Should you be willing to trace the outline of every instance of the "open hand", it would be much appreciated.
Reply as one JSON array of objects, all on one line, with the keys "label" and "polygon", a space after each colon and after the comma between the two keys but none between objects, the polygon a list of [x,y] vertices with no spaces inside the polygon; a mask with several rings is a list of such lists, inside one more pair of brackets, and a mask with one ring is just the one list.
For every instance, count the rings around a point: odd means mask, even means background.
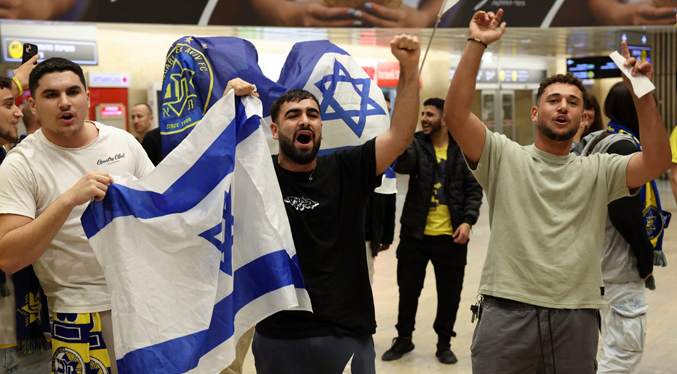
[{"label": "open hand", "polygon": [[503,10],[499,9],[497,13],[480,11],[476,12],[471,20],[469,28],[469,36],[473,38],[478,38],[487,45],[492,43],[499,39],[504,34],[506,26],[506,22],[500,23],[503,15]]},{"label": "open hand", "polygon": [[675,21],[675,7],[657,7],[653,5],[651,1],[641,1],[632,3],[614,5],[617,9],[615,14],[616,24],[623,25],[633,25],[637,26],[648,25],[672,25]]}]

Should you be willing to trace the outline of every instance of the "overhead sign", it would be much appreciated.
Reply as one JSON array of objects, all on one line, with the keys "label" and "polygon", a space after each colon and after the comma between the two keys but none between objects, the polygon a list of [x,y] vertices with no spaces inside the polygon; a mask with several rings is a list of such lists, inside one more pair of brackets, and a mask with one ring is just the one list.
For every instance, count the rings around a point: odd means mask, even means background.
[{"label": "overhead sign", "polygon": [[[400,62],[378,62],[376,69],[376,80],[377,86],[382,87],[397,87],[399,82],[400,68]],[[419,90],[422,86],[422,82],[419,76]]]},{"label": "overhead sign", "polygon": [[499,78],[500,83],[540,83],[547,75],[547,70],[529,69],[502,69],[498,72]]},{"label": "overhead sign", "polygon": [[102,106],[101,109],[101,116],[104,117],[123,117],[124,115],[124,107],[122,106],[114,105],[112,106]]},{"label": "overhead sign", "polygon": [[[498,76],[498,70],[490,68],[488,69],[479,69],[476,79],[476,83],[499,83]],[[449,80],[452,80],[455,73],[457,69],[450,69],[449,74]]]},{"label": "overhead sign", "polygon": [[2,57],[4,62],[21,62],[22,54],[22,45],[25,43],[37,44],[39,53],[42,57],[39,61],[53,57],[62,57],[82,65],[98,65],[97,47],[97,43],[93,41],[74,41],[58,40],[38,39],[20,38],[8,36],[2,38],[3,53]]},{"label": "overhead sign", "polygon": [[621,72],[609,56],[599,56],[595,57],[575,58],[567,59],[567,72],[571,72],[573,76],[579,79],[592,79],[617,78],[622,76]]},{"label": "overhead sign", "polygon": [[400,70],[400,66],[399,62],[378,62],[377,65],[376,74],[377,78],[376,82],[379,87],[396,87],[398,86]]},{"label": "overhead sign", "polygon": [[89,87],[103,87],[120,88],[129,87],[130,79],[130,73],[99,72],[89,72],[89,81],[88,83]]},{"label": "overhead sign", "polygon": [[372,80],[376,79],[375,78],[375,68],[372,66],[362,66],[363,69]]}]

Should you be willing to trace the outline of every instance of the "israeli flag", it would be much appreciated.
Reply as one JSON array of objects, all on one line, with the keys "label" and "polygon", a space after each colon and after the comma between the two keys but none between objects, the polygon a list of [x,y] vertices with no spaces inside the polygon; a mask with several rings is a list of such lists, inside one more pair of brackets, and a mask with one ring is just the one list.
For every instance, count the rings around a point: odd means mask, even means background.
[{"label": "israeli flag", "polygon": [[142,180],[127,176],[116,176],[103,201],[91,203],[82,217],[83,228],[103,268],[112,298],[112,312],[116,355],[120,373],[218,373],[234,361],[237,338],[259,321],[280,310],[311,310],[310,301],[302,279],[286,214],[274,169],[260,122],[263,111],[261,102],[253,97],[237,98],[232,91],[215,103],[193,130],[149,176]]},{"label": "israeli flag", "polygon": [[160,122],[164,155],[169,154],[195,126],[232,79],[239,78],[256,85],[263,105],[263,115],[271,153],[278,153],[277,142],[273,141],[268,128],[271,122],[270,109],[274,101],[281,95],[291,89],[304,89],[314,94],[320,103],[324,137],[319,155],[327,154],[339,149],[362,144],[388,130],[390,119],[382,92],[362,68],[347,52],[326,40],[300,42],[295,44],[288,55],[277,82],[268,79],[262,72],[258,64],[258,54],[253,44],[243,39],[232,37],[217,37],[201,38],[188,36],[179,39],[171,47],[166,59],[163,83],[163,101]]}]

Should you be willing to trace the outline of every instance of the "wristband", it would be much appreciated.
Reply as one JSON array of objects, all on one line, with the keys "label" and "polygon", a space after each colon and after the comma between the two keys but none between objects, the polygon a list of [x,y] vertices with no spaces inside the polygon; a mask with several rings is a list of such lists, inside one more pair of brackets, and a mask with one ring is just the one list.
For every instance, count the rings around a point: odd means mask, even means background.
[{"label": "wristband", "polygon": [[12,81],[16,84],[19,91],[18,97],[19,95],[20,97],[23,93],[23,89],[22,86],[19,81],[16,77],[12,77]]},{"label": "wristband", "polygon": [[466,222],[462,223],[466,225],[471,229],[472,229],[472,225],[470,225],[470,224]]},{"label": "wristband", "polygon": [[474,41],[481,44],[482,45],[486,48],[488,48],[488,45],[482,41],[478,38],[468,38],[468,41]]}]

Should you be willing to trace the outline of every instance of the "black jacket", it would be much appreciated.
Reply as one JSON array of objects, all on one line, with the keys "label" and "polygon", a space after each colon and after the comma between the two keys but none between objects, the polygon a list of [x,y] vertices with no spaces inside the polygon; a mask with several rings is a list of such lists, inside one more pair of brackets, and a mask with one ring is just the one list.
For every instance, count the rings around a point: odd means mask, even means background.
[{"label": "black jacket", "polygon": [[[428,137],[422,131],[416,133],[412,142],[402,155],[398,157],[394,170],[401,174],[410,174],[408,190],[401,218],[401,225],[400,238],[407,238],[419,240],[423,238],[432,195],[437,163],[434,146]],[[481,187],[469,170],[465,162],[461,149],[449,133],[449,144],[447,150],[447,160],[445,174],[445,191],[452,224],[455,229],[464,222],[474,226],[478,218],[483,193]]]},{"label": "black jacket", "polygon": [[392,244],[395,226],[396,202],[396,194],[382,194],[373,192],[367,202],[365,218],[365,236],[367,241],[370,241],[372,257],[376,257],[380,249],[381,244]]}]

